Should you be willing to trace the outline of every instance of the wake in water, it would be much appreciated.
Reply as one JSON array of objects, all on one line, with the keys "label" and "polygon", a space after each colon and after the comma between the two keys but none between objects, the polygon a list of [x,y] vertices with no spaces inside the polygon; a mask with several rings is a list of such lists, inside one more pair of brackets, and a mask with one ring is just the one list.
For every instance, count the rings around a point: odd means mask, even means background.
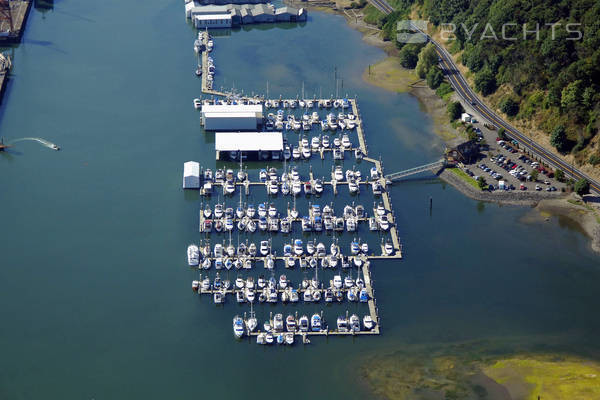
[{"label": "wake in water", "polygon": [[25,138],[20,138],[12,140],[6,144],[12,144],[23,141],[34,141],[39,143],[44,146],[54,150],[60,150],[59,146],[42,138],[27,137]]}]

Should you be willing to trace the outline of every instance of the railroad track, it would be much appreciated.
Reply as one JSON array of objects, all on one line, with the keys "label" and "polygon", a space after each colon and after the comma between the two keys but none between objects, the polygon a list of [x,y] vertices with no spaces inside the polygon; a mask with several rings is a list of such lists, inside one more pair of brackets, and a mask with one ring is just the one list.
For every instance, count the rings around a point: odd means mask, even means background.
[{"label": "railroad track", "polygon": [[[435,45],[440,61],[440,66],[454,89],[461,98],[469,104],[493,125],[504,128],[507,133],[507,135],[518,141],[524,147],[555,169],[562,169],[566,175],[576,179],[586,179],[590,184],[590,190],[600,195],[600,183],[565,161],[555,154],[540,145],[504,120],[479,99],[461,74],[448,51],[426,33],[421,30],[414,24],[410,23],[411,28],[422,34],[431,42]],[[370,3],[383,13],[387,15],[394,11],[393,7],[385,0],[369,0]]]}]

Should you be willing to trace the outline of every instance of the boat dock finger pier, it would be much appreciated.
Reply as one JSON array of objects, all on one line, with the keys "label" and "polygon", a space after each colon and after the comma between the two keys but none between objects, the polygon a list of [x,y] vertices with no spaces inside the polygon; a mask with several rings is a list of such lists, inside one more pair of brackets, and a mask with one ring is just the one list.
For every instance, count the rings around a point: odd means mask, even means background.
[{"label": "boat dock finger pier", "polygon": [[[199,231],[203,237],[196,248],[210,248],[200,255],[196,264],[201,272],[200,279],[194,281],[194,290],[219,304],[232,297],[240,304],[250,304],[250,318],[246,313],[233,319],[235,336],[255,339],[260,344],[283,343],[292,344],[294,335],[306,344],[310,336],[344,336],[377,335],[381,333],[381,323],[374,291],[371,267],[375,260],[398,260],[403,257],[402,247],[386,179],[381,161],[370,157],[359,107],[356,98],[289,99],[247,98],[213,90],[212,71],[214,67],[207,48],[210,35],[201,33],[202,92],[213,99],[195,100],[195,106],[252,104],[264,107],[261,123],[249,133],[238,132],[239,140],[228,140],[227,146],[221,145],[233,129],[216,129],[215,138],[216,161],[240,161],[240,169],[236,177],[232,169],[213,170],[206,166],[198,172],[198,189],[209,210],[208,215],[199,209]],[[379,206],[373,208],[373,214],[347,215],[336,217],[332,202],[330,210],[334,221],[343,219],[341,224],[326,228],[334,237],[347,233],[356,235],[360,224],[369,224],[369,231],[381,236],[381,249],[345,256],[341,254],[291,254],[284,251],[282,256],[270,248],[259,256],[233,252],[227,255],[220,253],[225,246],[225,235],[229,235],[229,248],[232,234],[249,236],[253,234],[292,235],[297,233],[323,235],[326,229],[306,229],[307,217],[316,227],[317,220],[310,207],[302,218],[296,210],[297,196],[339,195],[347,189],[352,194],[365,193],[379,199]],[[253,309],[265,303],[288,303],[291,287],[270,286],[271,297],[267,297],[265,283],[260,288],[239,286],[221,286],[219,273],[228,273],[248,274],[258,269],[274,275],[275,270],[291,272],[298,264],[302,273],[337,270],[348,277],[354,270],[361,277],[360,286],[338,287],[335,299],[326,298],[327,305],[345,306],[352,310],[362,303],[368,307],[361,322],[356,314],[338,316],[336,323],[322,321],[317,327],[307,326],[306,316],[287,315],[286,328],[281,321],[281,314],[270,313],[264,324],[258,324]],[[242,206],[242,195],[256,197],[257,193],[264,196],[267,204],[282,196],[294,201],[293,210],[273,210],[273,214],[259,218]],[[312,289],[297,285],[295,302],[314,306],[327,291],[335,290],[332,279],[328,284],[320,283]],[[246,140],[266,130],[286,135],[281,148],[265,150],[256,139]],[[225,202],[216,204],[224,210],[227,197],[234,206],[235,198],[239,194],[239,214],[215,216],[210,208],[210,198],[218,195]],[[256,163],[272,162],[277,165],[283,162],[294,168],[295,180],[288,169],[280,178],[275,168],[262,169],[259,177],[241,169],[244,162],[256,170]],[[315,173],[311,164],[308,176],[300,177],[296,167],[301,168],[312,157],[317,157],[322,163],[332,159],[331,178],[322,172]],[[355,175],[354,167],[341,175],[341,164],[353,156],[371,165],[370,176]],[[307,289],[320,292],[317,300],[305,297]],[[208,278],[213,265],[217,270],[214,283]],[[288,142],[286,137],[298,135],[298,144]],[[302,184],[303,192],[292,191],[293,186]],[[214,253],[210,244],[214,234],[222,238],[214,240]],[[294,114],[303,111],[304,115],[299,122]],[[324,121],[318,114],[323,112],[328,116]],[[360,301],[351,294],[361,293]],[[356,135],[354,145],[349,138]],[[314,135],[320,123],[321,131]],[[336,120],[332,111],[339,112]],[[318,313],[312,316],[320,321]],[[326,142],[331,137],[335,143]],[[215,96],[224,97],[218,101]],[[243,147],[245,141],[249,147]]]}]

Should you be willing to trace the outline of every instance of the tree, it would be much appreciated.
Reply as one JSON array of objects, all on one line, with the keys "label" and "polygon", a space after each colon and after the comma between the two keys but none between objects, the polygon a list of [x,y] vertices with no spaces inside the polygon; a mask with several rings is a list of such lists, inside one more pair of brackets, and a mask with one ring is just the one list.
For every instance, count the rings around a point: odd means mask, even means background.
[{"label": "tree", "polygon": [[531,179],[534,181],[537,181],[539,173],[540,172],[536,169],[533,169],[530,175],[531,175]]},{"label": "tree", "polygon": [[485,96],[486,96],[494,92],[496,88],[496,81],[495,77],[489,69],[490,68],[485,68],[478,72],[475,76],[474,83],[475,81],[475,86],[476,90],[480,92]]},{"label": "tree", "polygon": [[438,62],[438,55],[436,51],[435,47],[431,42],[423,48],[419,54],[416,68],[416,72],[419,77],[425,79],[432,66],[437,66]]},{"label": "tree", "polygon": [[555,179],[560,182],[564,182],[565,178],[565,176],[564,172],[560,169],[556,169],[554,175],[555,175]]},{"label": "tree", "polygon": [[498,137],[502,140],[507,140],[506,132],[504,128],[502,126],[498,131]]},{"label": "tree", "polygon": [[515,100],[510,97],[509,97],[502,100],[499,105],[501,111],[510,117],[517,115],[519,111],[519,105]]},{"label": "tree", "polygon": [[479,178],[478,176],[477,182],[480,189],[481,190],[487,189],[488,185],[486,181],[485,178],[480,176]]},{"label": "tree", "polygon": [[418,57],[418,47],[413,44],[407,44],[399,51],[399,56],[400,64],[405,68],[414,69],[417,63]]},{"label": "tree", "polygon": [[443,81],[444,78],[442,73],[440,69],[438,68],[430,68],[429,72],[428,72],[426,77],[428,86],[432,89],[436,89],[440,86]]},{"label": "tree", "polygon": [[589,158],[589,163],[595,166],[595,165],[600,164],[600,154],[592,154]]},{"label": "tree", "polygon": [[458,101],[453,101],[455,102],[450,102],[447,107],[447,110],[451,121],[453,121],[459,118],[461,118],[460,117],[464,110],[461,103]]},{"label": "tree", "polygon": [[565,152],[567,145],[567,138],[565,128],[563,125],[557,125],[551,133],[550,142],[559,152]]},{"label": "tree", "polygon": [[567,111],[572,110],[578,108],[581,100],[582,92],[582,82],[580,79],[569,84],[562,90],[561,95],[561,107]]},{"label": "tree", "polygon": [[579,195],[582,196],[589,193],[590,184],[587,180],[582,178],[575,183],[574,188],[575,192]]}]

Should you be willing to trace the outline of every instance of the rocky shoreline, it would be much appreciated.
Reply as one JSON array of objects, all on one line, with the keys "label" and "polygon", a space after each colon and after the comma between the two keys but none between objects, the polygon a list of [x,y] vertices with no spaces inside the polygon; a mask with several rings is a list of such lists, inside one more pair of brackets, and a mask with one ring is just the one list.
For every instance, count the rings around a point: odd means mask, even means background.
[{"label": "rocky shoreline", "polygon": [[535,207],[541,200],[566,198],[566,195],[556,192],[534,191],[494,191],[494,192],[478,190],[450,171],[446,169],[437,175],[441,179],[450,184],[466,196],[475,200],[500,203],[501,204],[524,206],[528,206]]}]

